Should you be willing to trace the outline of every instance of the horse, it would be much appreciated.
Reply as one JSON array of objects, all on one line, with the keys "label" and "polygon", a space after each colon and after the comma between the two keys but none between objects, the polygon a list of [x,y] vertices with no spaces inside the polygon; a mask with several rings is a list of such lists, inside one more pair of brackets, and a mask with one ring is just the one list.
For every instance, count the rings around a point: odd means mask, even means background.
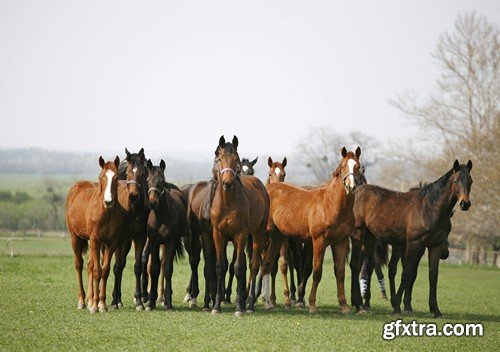
[{"label": "horse", "polygon": [[[294,277],[294,268],[297,272],[297,279],[300,283],[302,279],[302,261],[301,259],[302,245],[299,241],[286,239],[283,243],[280,249],[280,257],[282,260],[279,266],[283,281],[284,288],[285,304],[286,307],[290,308],[293,302],[296,301],[296,289]],[[269,171],[268,176],[267,183],[284,182],[286,176],[286,172],[285,168],[287,164],[287,159],[285,156],[282,162],[274,162],[270,156],[268,160]],[[267,297],[267,293],[263,298],[269,309],[276,305],[275,281],[278,267],[277,259],[273,265],[271,273],[271,291],[268,300]],[[288,283],[287,275],[288,271],[288,267],[290,267],[290,287]],[[267,282],[265,290],[267,291]]]},{"label": "horse", "polygon": [[[225,290],[225,294],[223,302],[229,304],[231,303],[232,285],[233,280],[234,276],[234,267],[236,260],[236,248],[233,249],[233,254],[231,262],[229,265],[229,276],[227,285]],[[251,161],[247,158],[242,158],[241,161],[239,171],[240,175],[244,176],[245,175],[254,175],[254,165],[258,162],[258,157]],[[247,242],[247,253],[251,258],[252,252],[252,246],[251,233]]]},{"label": "horse", "polygon": [[[66,203],[66,220],[68,229],[71,235],[71,242],[75,257],[75,266],[79,288],[77,309],[85,309],[85,293],[82,278],[83,258],[82,254],[90,247],[88,267],[88,279],[89,309],[91,313],[107,311],[106,302],[106,285],[109,274],[111,258],[119,243],[124,216],[124,212],[117,199],[118,194],[125,185],[118,185],[118,169],[120,161],[118,156],[112,161],[105,162],[103,158],[99,156],[99,165],[101,169],[99,176],[99,182],[81,181],[76,182],[69,190]],[[102,248],[103,252],[102,267],[100,255]]]},{"label": "horse", "polygon": [[345,277],[345,263],[349,249],[349,237],[354,227],[354,217],[353,208],[355,191],[360,182],[360,161],[361,150],[358,146],[355,152],[348,152],[344,146],[341,150],[341,160],[333,174],[331,180],[326,186],[314,189],[306,189],[282,182],[266,184],[270,199],[271,209],[267,229],[271,234],[271,238],[264,262],[262,275],[268,274],[270,265],[275,258],[285,237],[296,238],[312,245],[313,253],[312,267],[313,275],[313,282],[309,297],[309,313],[316,313],[316,291],[322,276],[322,268],[326,246],[333,245],[335,275],[337,280],[337,297],[343,313],[351,311],[346,302],[344,283]]},{"label": "horse", "polygon": [[356,200],[354,210],[356,222],[352,245],[351,267],[352,271],[352,302],[358,310],[362,308],[359,287],[360,248],[364,243],[367,253],[371,253],[377,240],[383,243],[404,246],[403,269],[400,285],[395,295],[391,297],[391,303],[395,314],[402,312],[399,306],[404,292],[404,311],[412,312],[411,299],[413,285],[415,281],[419,262],[426,248],[428,249],[429,267],[429,310],[436,317],[441,316],[437,301],[437,286],[439,262],[443,251],[443,243],[446,239],[451,229],[451,217],[453,210],[458,201],[461,211],[467,211],[471,205],[469,197],[472,181],[470,174],[473,165],[470,160],[463,166],[456,159],[451,169],[434,182],[412,189],[407,192],[398,192],[372,185],[361,186],[356,193]]},{"label": "horse", "polygon": [[143,148],[137,153],[131,153],[125,147],[126,158],[120,165],[118,169],[119,179],[126,184],[126,196],[118,198],[123,201],[122,207],[127,211],[123,228],[123,240],[121,245],[117,249],[115,253],[115,264],[113,269],[115,280],[114,285],[112,307],[118,308],[123,305],[121,297],[121,286],[123,271],[126,264],[126,259],[131,247],[133,240],[134,244],[134,253],[135,259],[134,272],[136,280],[135,284],[134,303],[137,310],[145,309],[142,302],[143,297],[147,296],[147,292],[142,292],[141,287],[141,275],[148,275],[142,267],[142,254],[147,237],[146,233],[147,221],[149,214],[149,209],[147,206],[146,181],[148,174],[145,164],[145,157]]},{"label": "horse", "polygon": [[[165,180],[164,172],[166,167],[164,160],[161,160],[159,166],[154,166],[149,158],[147,162],[148,173],[147,184],[147,190],[149,206],[151,210],[148,217],[147,226],[147,239],[145,252],[151,256],[151,285],[146,310],[152,310],[156,308],[156,302],[158,294],[158,279],[160,271],[160,262],[159,251],[161,243],[165,245],[165,265],[164,263],[165,281],[164,306],[165,310],[172,310],[172,283],[173,265],[174,259],[178,259],[183,257],[183,247],[182,236],[187,233],[186,214],[186,203],[181,192],[177,189],[169,189]],[[143,268],[147,265],[148,256],[143,254]],[[143,275],[143,290],[146,291],[147,287],[147,283]]]},{"label": "horse", "polygon": [[231,143],[226,143],[224,136],[221,136],[216,151],[217,177],[216,185],[210,213],[210,221],[212,228],[212,235],[215,246],[216,260],[216,277],[217,281],[215,303],[212,310],[212,314],[218,314],[224,295],[225,276],[228,265],[226,251],[228,241],[233,240],[237,253],[234,271],[237,281],[236,316],[242,316],[245,310],[246,292],[246,256],[244,251],[248,236],[251,232],[253,243],[253,250],[251,262],[251,266],[249,302],[247,312],[253,312],[255,301],[255,281],[259,266],[259,259],[265,244],[265,235],[266,225],[269,213],[269,199],[265,187],[259,179],[253,176],[241,177],[238,172],[238,167],[240,160],[237,150],[239,140],[234,136]]}]

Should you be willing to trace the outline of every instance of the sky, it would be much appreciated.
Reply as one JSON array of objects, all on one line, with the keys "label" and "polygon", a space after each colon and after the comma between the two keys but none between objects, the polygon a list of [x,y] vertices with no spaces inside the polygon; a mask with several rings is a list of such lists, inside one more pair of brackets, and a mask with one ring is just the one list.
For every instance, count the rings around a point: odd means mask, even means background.
[{"label": "sky", "polygon": [[418,133],[388,101],[404,89],[413,89],[422,98],[431,93],[440,69],[430,56],[442,32],[452,29],[456,16],[475,9],[500,24],[500,1],[460,0],[434,1],[249,1],[75,1],[1,0],[0,5],[0,148],[40,147],[57,150],[102,152],[120,150],[127,146],[132,152],[142,147],[149,151],[182,155],[192,153],[211,156],[222,133],[228,139],[237,134],[244,155],[269,154],[278,158],[294,150],[301,139],[312,129],[330,126],[339,132],[360,131],[373,136],[383,142],[404,140]]}]

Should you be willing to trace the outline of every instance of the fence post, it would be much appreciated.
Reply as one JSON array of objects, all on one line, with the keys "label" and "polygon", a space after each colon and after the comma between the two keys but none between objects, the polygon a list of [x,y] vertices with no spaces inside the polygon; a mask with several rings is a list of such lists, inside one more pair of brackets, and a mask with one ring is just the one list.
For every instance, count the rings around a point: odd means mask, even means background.
[{"label": "fence post", "polygon": [[11,259],[14,255],[13,250],[13,241],[10,237],[8,240],[7,238],[7,254],[11,253],[10,254]]}]

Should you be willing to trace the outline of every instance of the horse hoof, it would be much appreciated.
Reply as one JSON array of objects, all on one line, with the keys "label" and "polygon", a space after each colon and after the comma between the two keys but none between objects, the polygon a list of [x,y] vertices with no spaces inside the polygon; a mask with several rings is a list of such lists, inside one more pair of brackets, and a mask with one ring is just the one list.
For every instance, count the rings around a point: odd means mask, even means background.
[{"label": "horse hoof", "polygon": [[119,307],[119,305],[117,304],[113,304],[112,303],[111,308],[116,309],[120,308]]},{"label": "horse hoof", "polygon": [[186,294],[186,295],[183,300],[184,303],[189,303],[192,299],[193,298],[189,295],[191,294]]},{"label": "horse hoof", "polygon": [[77,306],[77,309],[81,310],[86,308],[86,306],[84,302],[79,302]]},{"label": "horse hoof", "polygon": [[254,314],[254,310],[247,310],[246,313],[249,314]]},{"label": "horse hoof", "polygon": [[94,307],[90,307],[89,310],[91,314],[93,314],[97,312],[98,311],[97,307],[93,306]]},{"label": "horse hoof", "polygon": [[107,307],[103,306],[99,307],[99,312],[102,313],[106,313],[108,311]]},{"label": "horse hoof", "polygon": [[287,304],[285,302],[285,308],[287,309],[291,309],[292,308],[292,304],[291,303]]},{"label": "horse hoof", "polygon": [[413,313],[413,310],[411,309],[404,309],[403,312],[403,314],[408,314],[408,315]]},{"label": "horse hoof", "polygon": [[298,302],[295,304],[295,308],[300,309],[306,308],[305,307],[305,303],[303,302]]},{"label": "horse hoof", "polygon": [[220,311],[215,309],[214,308],[211,312],[211,315],[214,316],[220,314]]},{"label": "horse hoof", "polygon": [[271,310],[275,308],[275,307],[272,303],[268,303],[265,308],[267,310]]},{"label": "horse hoof", "polygon": [[194,298],[190,301],[189,302],[189,308],[193,308],[197,307],[197,303],[196,298]]},{"label": "horse hoof", "polygon": [[350,308],[346,306],[347,307],[342,307],[341,310],[342,314],[347,314],[351,313],[351,309]]},{"label": "horse hoof", "polygon": [[138,311],[140,311],[144,310],[144,307],[142,305],[138,305],[134,308]]},{"label": "horse hoof", "polygon": [[119,302],[118,302],[117,306],[118,308],[122,308],[123,307],[123,303],[121,301]]},{"label": "horse hoof", "polygon": [[150,306],[146,306],[145,309],[146,311],[150,311],[154,310],[154,307]]},{"label": "horse hoof", "polygon": [[318,312],[318,310],[314,307],[309,307],[309,314],[317,314]]},{"label": "horse hoof", "polygon": [[298,302],[294,299],[291,299],[291,304],[294,305]]},{"label": "horse hoof", "polygon": [[367,313],[368,312],[364,309],[359,309],[357,312],[358,315],[363,315]]},{"label": "horse hoof", "polygon": [[174,308],[171,306],[166,306],[166,305],[162,308],[166,311],[174,311]]},{"label": "horse hoof", "polygon": [[205,307],[201,310],[204,312],[210,312],[211,311],[210,308]]},{"label": "horse hoof", "polygon": [[441,312],[436,312],[438,313],[434,313],[434,318],[439,318],[443,316]]},{"label": "horse hoof", "polygon": [[235,313],[235,317],[243,317],[244,313],[241,311],[236,311]]}]

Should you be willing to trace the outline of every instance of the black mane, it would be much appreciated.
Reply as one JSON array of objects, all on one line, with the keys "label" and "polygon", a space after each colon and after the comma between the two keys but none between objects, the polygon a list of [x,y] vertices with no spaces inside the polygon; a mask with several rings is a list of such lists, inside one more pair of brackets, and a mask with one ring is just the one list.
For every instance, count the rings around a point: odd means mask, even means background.
[{"label": "black mane", "polygon": [[421,198],[428,198],[431,203],[435,203],[439,198],[449,179],[453,173],[453,168],[446,173],[434,182],[428,183],[423,183],[422,181],[416,186],[410,188],[410,191],[414,191],[418,192],[418,196]]}]

